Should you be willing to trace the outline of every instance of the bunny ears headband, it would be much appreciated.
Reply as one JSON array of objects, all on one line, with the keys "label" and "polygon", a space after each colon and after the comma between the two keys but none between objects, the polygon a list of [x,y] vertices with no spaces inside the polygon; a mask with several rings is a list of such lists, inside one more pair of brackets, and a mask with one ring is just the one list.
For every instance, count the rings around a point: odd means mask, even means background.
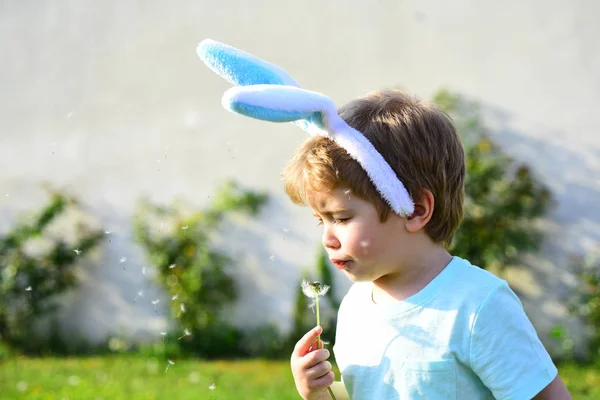
[{"label": "bunny ears headband", "polygon": [[222,99],[222,104],[227,110],[257,119],[274,122],[293,122],[310,135],[320,135],[330,138],[347,151],[350,156],[358,162],[365,171],[382,197],[396,214],[403,216],[413,215],[414,204],[402,182],[398,178],[390,166],[364,135],[351,127],[337,114],[337,110],[332,100],[323,94],[303,89],[282,69],[253,55],[216,41],[205,39],[197,47],[197,54],[209,68],[235,86],[226,91]]}]

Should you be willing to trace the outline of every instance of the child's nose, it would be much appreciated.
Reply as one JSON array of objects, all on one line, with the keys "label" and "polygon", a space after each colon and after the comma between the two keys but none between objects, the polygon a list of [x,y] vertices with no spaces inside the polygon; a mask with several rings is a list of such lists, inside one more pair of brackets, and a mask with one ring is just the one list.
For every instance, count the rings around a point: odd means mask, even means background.
[{"label": "child's nose", "polygon": [[327,248],[336,249],[340,247],[340,243],[336,236],[333,233],[331,228],[325,227],[323,232],[322,241],[323,244],[325,248]]}]

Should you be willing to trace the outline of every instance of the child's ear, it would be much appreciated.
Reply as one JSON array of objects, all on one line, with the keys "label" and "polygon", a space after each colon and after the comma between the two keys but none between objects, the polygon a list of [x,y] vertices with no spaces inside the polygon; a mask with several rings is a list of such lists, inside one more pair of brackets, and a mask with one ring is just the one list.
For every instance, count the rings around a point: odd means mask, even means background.
[{"label": "child's ear", "polygon": [[426,189],[422,189],[419,200],[414,203],[415,205],[413,214],[406,219],[405,225],[408,232],[414,233],[424,228],[431,218],[433,214],[435,200],[432,192]]}]

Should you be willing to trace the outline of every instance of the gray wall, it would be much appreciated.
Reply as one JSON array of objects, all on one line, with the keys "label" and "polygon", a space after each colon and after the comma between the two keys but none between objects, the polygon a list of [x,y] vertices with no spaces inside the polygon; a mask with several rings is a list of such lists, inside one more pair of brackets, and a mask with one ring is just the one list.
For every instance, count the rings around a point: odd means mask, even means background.
[{"label": "gray wall", "polygon": [[[43,180],[75,193],[112,235],[101,251],[87,258],[83,287],[64,298],[63,327],[97,340],[118,330],[140,337],[156,336],[167,324],[163,307],[156,313],[150,301],[163,295],[141,270],[147,263],[131,237],[131,216],[137,199],[144,195],[164,204],[180,196],[202,207],[218,182],[232,177],[253,188],[268,190],[274,200],[257,221],[234,222],[218,241],[239,260],[237,274],[245,283],[239,307],[232,311],[232,318],[242,324],[271,320],[288,327],[294,287],[302,267],[312,265],[320,235],[309,211],[289,204],[279,183],[279,172],[305,134],[293,126],[262,123],[227,113],[220,107],[220,96],[229,85],[204,67],[194,52],[197,42],[208,37],[231,44],[283,66],[306,88],[324,92],[340,104],[372,90],[399,85],[424,98],[443,86],[480,103],[492,133],[510,155],[532,165],[537,175],[552,188],[558,202],[545,226],[549,235],[543,256],[523,259],[527,269],[510,273],[522,293],[528,312],[542,333],[566,314],[561,297],[574,282],[566,268],[566,255],[590,249],[600,240],[600,139],[597,134],[600,124],[600,49],[597,43],[600,29],[595,22],[600,6],[592,1],[532,1],[528,2],[456,1],[390,1],[372,2],[332,1],[278,2],[259,0],[253,2],[163,1],[5,1],[0,3],[0,228],[4,231],[21,212],[40,206],[45,198],[37,183]],[[349,286],[344,277],[338,276],[341,293]],[[132,302],[139,289],[146,293],[142,301]],[[118,260],[127,257],[125,271]]]}]

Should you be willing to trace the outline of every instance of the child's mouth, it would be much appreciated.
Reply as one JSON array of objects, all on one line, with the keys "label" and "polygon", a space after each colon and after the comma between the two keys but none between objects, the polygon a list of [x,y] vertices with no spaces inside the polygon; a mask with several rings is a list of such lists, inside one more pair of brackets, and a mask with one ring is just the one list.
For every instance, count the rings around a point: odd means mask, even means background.
[{"label": "child's mouth", "polygon": [[336,268],[340,270],[344,269],[349,261],[336,260],[332,260],[332,262],[336,267]]}]

